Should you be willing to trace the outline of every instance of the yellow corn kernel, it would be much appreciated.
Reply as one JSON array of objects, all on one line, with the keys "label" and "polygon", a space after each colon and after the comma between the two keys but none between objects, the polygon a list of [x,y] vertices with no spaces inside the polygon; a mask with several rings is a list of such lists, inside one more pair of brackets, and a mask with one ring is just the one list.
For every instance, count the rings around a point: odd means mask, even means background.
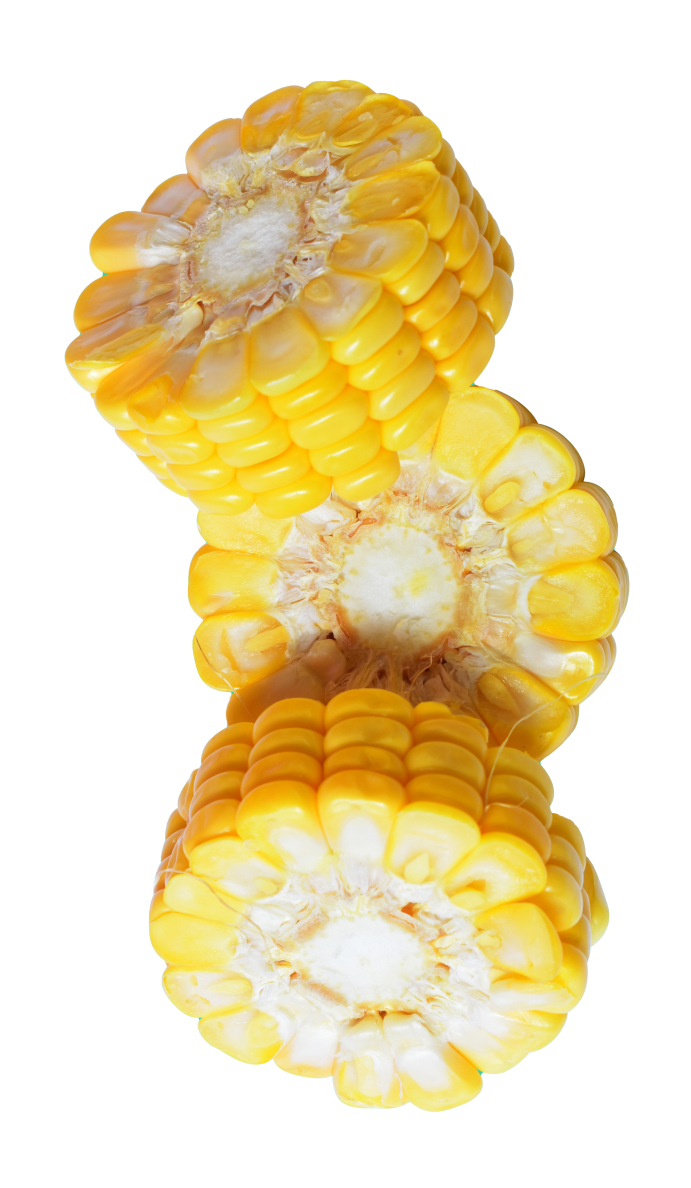
[{"label": "yellow corn kernel", "polygon": [[402,784],[406,782],[407,774],[404,763],[393,752],[381,747],[366,745],[355,745],[336,751],[324,761],[324,776],[328,777],[341,772],[364,771],[378,772],[394,779]]},{"label": "yellow corn kernel", "polygon": [[557,932],[550,920],[535,904],[513,903],[495,907],[475,917],[474,922],[476,927],[489,934],[488,941],[497,940],[499,945],[492,944],[489,950],[493,963],[501,968],[521,975],[535,982],[545,982],[557,977],[563,962],[562,945]]},{"label": "yellow corn kernel", "polygon": [[501,236],[497,247],[494,251],[494,257],[495,265],[500,268],[511,278],[514,270],[514,258],[512,250],[506,240]]},{"label": "yellow corn kernel", "polygon": [[145,434],[139,429],[131,429],[129,430],[116,430],[116,434],[138,457],[153,457],[152,453],[147,443]]},{"label": "yellow corn kernel", "polygon": [[487,512],[495,518],[503,522],[513,519],[571,486],[583,477],[583,465],[573,446],[553,430],[539,425],[529,425],[520,429],[509,446],[482,475],[479,486],[479,493]]},{"label": "yellow corn kernel", "polygon": [[470,208],[476,219],[479,229],[481,235],[483,236],[489,221],[489,213],[485,203],[478,190],[474,187],[472,200],[470,204]]},{"label": "yellow corn kernel", "polygon": [[539,906],[551,920],[558,932],[566,931],[577,923],[582,913],[582,900],[580,887],[575,879],[564,868],[550,863],[546,865],[547,879],[544,889],[533,897],[533,901]]},{"label": "yellow corn kernel", "polygon": [[262,396],[256,396],[236,412],[220,418],[201,421],[198,426],[201,433],[210,441],[217,443],[230,443],[250,438],[268,428],[274,420],[274,414],[267,400]]},{"label": "yellow corn kernel", "polygon": [[381,427],[382,443],[385,448],[402,451],[411,446],[431,426],[438,422],[448,402],[449,394],[444,384],[435,379],[426,390],[403,411],[383,422]]},{"label": "yellow corn kernel", "polygon": [[392,826],[405,802],[405,795],[399,782],[383,773],[374,771],[350,770],[328,775],[320,785],[317,799],[320,822],[329,845],[335,853],[346,854],[361,862],[381,863]]},{"label": "yellow corn kernel", "polygon": [[444,269],[444,255],[437,244],[430,242],[420,259],[399,281],[391,283],[387,286],[389,290],[395,293],[404,306],[409,306],[420,301],[439,278]]},{"label": "yellow corn kernel", "polygon": [[413,363],[420,350],[420,338],[415,328],[407,323],[403,323],[397,333],[382,347],[363,362],[349,368],[348,376],[349,382],[357,388],[369,391],[373,391],[392,381]]},{"label": "yellow corn kernel", "polygon": [[305,783],[291,780],[273,782],[256,788],[241,801],[236,822],[237,832],[241,838],[259,843],[270,854],[276,854],[290,870],[313,870],[329,850],[320,825],[316,805],[316,795],[314,789]]},{"label": "yellow corn kernel", "polygon": [[299,305],[324,341],[334,341],[351,332],[359,321],[374,308],[382,294],[382,282],[376,279],[327,270],[309,282],[300,294]]},{"label": "yellow corn kernel", "polygon": [[502,1013],[522,1012],[535,1010],[561,1014],[569,1011],[578,1004],[585,991],[587,980],[587,960],[581,951],[568,944],[564,944],[562,965],[556,977],[549,982],[537,983],[521,977],[504,978],[494,982],[490,990],[490,1002],[494,1009]]},{"label": "yellow corn kernel", "polygon": [[323,370],[329,360],[329,349],[319,337],[308,319],[295,307],[285,306],[278,313],[255,324],[251,331],[250,378],[255,387],[263,394],[280,396],[310,379]]},{"label": "yellow corn kernel", "polygon": [[253,762],[243,779],[241,793],[243,799],[253,790],[263,785],[280,781],[297,781],[316,789],[320,784],[323,774],[321,763],[313,757],[303,753],[286,750],[266,756]]},{"label": "yellow corn kernel", "polygon": [[372,461],[344,475],[335,477],[334,488],[341,498],[354,502],[370,499],[392,485],[400,475],[400,462],[397,454],[382,447]]},{"label": "yellow corn kernel", "polygon": [[592,933],[592,944],[596,943],[604,934],[609,924],[609,908],[601,884],[594,867],[588,858],[585,863],[584,880],[584,888],[589,900],[591,912],[590,921]]},{"label": "yellow corn kernel", "polygon": [[351,332],[334,342],[331,351],[333,359],[350,367],[364,362],[384,346],[399,330],[403,322],[403,308],[399,300],[391,293],[384,292],[378,302],[368,314],[362,318]]},{"label": "yellow corn kernel", "polygon": [[494,266],[491,280],[477,300],[478,312],[486,317],[495,334],[499,333],[505,324],[512,307],[513,297],[513,284],[509,275],[499,267]]},{"label": "yellow corn kernel", "polygon": [[456,274],[463,295],[472,298],[478,298],[485,292],[491,282],[494,270],[494,263],[491,249],[486,239],[481,235],[474,253],[463,267]]},{"label": "yellow corn kernel", "polygon": [[547,829],[551,823],[551,812],[545,799],[537,788],[531,782],[515,775],[495,775],[489,781],[485,796],[487,804],[498,803],[522,807],[532,812]]},{"label": "yellow corn kernel", "polygon": [[285,644],[279,643],[265,651],[257,652],[247,647],[253,638],[280,625],[271,615],[261,612],[240,611],[231,613],[218,614],[204,620],[198,628],[194,638],[195,662],[202,678],[213,687],[226,690],[242,687],[265,676],[283,666],[286,656]]},{"label": "yellow corn kernel", "polygon": [[335,146],[339,148],[353,148],[358,146],[392,125],[397,124],[411,114],[413,110],[412,105],[398,99],[393,95],[372,93],[365,96],[361,103],[348,114],[338,126],[332,138]]},{"label": "yellow corn kernel", "polygon": [[478,822],[482,833],[499,832],[514,834],[530,844],[538,853],[543,861],[548,862],[551,852],[551,838],[548,831],[532,812],[522,806],[494,803],[487,806]]},{"label": "yellow corn kernel", "polygon": [[446,893],[461,910],[472,914],[503,903],[538,895],[546,887],[547,873],[545,865],[535,849],[528,843],[513,835],[498,832],[482,834],[479,844],[448,874],[444,886]]},{"label": "yellow corn kernel", "polygon": [[321,762],[324,756],[324,745],[323,736],[320,729],[308,728],[291,725],[271,730],[267,733],[261,735],[253,747],[249,757],[249,765],[254,764],[268,756],[290,751],[309,756]]},{"label": "yellow corn kernel", "polygon": [[463,746],[447,741],[428,741],[414,746],[407,754],[405,758],[406,767],[411,778],[419,775],[434,774],[446,774],[465,780],[478,791],[484,789],[486,778],[484,766],[477,756]]},{"label": "yellow corn kernel", "polygon": [[413,710],[406,699],[388,691],[379,689],[354,689],[337,695],[329,702],[324,711],[324,728],[327,732],[339,723],[350,718],[371,715],[395,720],[410,728],[413,724]]},{"label": "yellow corn kernel", "polygon": [[382,172],[374,177],[356,182],[347,192],[344,208],[352,217],[362,222],[375,222],[388,219],[393,209],[403,218],[407,218],[419,211],[433,194],[441,178],[431,161],[420,161],[394,171]]},{"label": "yellow corn kernel", "polygon": [[303,88],[296,86],[288,86],[273,91],[252,103],[245,112],[242,118],[240,134],[240,145],[246,153],[257,153],[271,148],[288,126],[293,116],[297,100]]},{"label": "yellow corn kernel", "polygon": [[442,138],[438,128],[426,117],[412,115],[371,139],[346,160],[345,175],[352,180],[370,178],[382,173],[417,161],[428,160],[436,156],[440,152]]},{"label": "yellow corn kernel", "polygon": [[252,724],[243,722],[226,726],[208,741],[202,752],[201,758],[202,762],[210,755],[226,746],[238,744],[252,745]]},{"label": "yellow corn kernel", "polygon": [[234,516],[246,512],[251,508],[254,501],[254,496],[243,489],[235,479],[222,487],[211,490],[191,490],[187,492],[188,496],[202,514],[218,519]]},{"label": "yellow corn kernel", "polygon": [[163,214],[189,223],[191,219],[182,217],[191,209],[196,210],[200,202],[208,204],[209,199],[205,192],[198,187],[187,174],[179,174],[165,180],[152,192],[142,206],[142,211],[146,213]]},{"label": "yellow corn kernel", "polygon": [[253,401],[258,393],[249,381],[248,337],[244,334],[236,334],[228,338],[211,340],[202,347],[190,374],[180,394],[180,406],[192,417],[206,421],[232,415],[244,411]]},{"label": "yellow corn kernel", "polygon": [[186,872],[173,875],[163,892],[163,902],[168,910],[230,925],[235,924],[241,918],[238,912],[227,906],[211,888],[199,879]]},{"label": "yellow corn kernel", "polygon": [[385,747],[401,758],[412,746],[412,738],[409,729],[396,719],[370,716],[358,716],[345,719],[330,728],[324,738],[324,752],[327,757],[342,748],[359,745]]},{"label": "yellow corn kernel", "polygon": [[437,280],[422,298],[405,309],[405,319],[416,327],[421,334],[429,331],[441,321],[452,309],[458,301],[460,294],[460,287],[456,278],[451,272],[443,271]]},{"label": "yellow corn kernel", "polygon": [[153,454],[165,463],[187,465],[205,461],[215,453],[213,445],[204,438],[195,427],[180,433],[159,436],[151,434],[147,435],[147,443]]},{"label": "yellow corn kernel", "polygon": [[390,1046],[384,1035],[381,1017],[377,1014],[367,1014],[348,1026],[343,1035],[339,1053],[334,1066],[333,1081],[336,1094],[343,1103],[360,1108],[394,1108],[405,1104],[407,1100],[394,1064]]},{"label": "yellow corn kernel", "polygon": [[460,478],[470,481],[478,477],[498,454],[515,438],[521,425],[521,417],[514,403],[501,393],[484,388],[476,387],[451,397],[441,422],[434,449],[435,460],[441,467]]},{"label": "yellow corn kernel", "polygon": [[82,292],[75,306],[74,319],[77,330],[83,332],[111,319],[127,313],[131,309],[176,290],[178,283],[178,268],[171,265],[159,265],[153,268],[128,272],[111,273],[94,281]]},{"label": "yellow corn kernel", "polygon": [[323,733],[325,718],[325,709],[322,704],[309,698],[293,697],[278,701],[262,712],[257,718],[253,728],[253,737],[255,745],[264,738],[275,731],[296,727],[302,729]]},{"label": "yellow corn kernel", "polygon": [[327,499],[331,492],[331,480],[311,468],[302,478],[279,488],[258,494],[256,498],[257,507],[265,516],[280,519],[299,515],[317,507]]},{"label": "yellow corn kernel", "polygon": [[510,554],[515,563],[523,572],[536,573],[564,564],[575,564],[593,560],[610,553],[616,543],[617,524],[614,510],[606,493],[592,484],[580,483],[574,487],[548,500],[533,511],[513,522],[508,531],[507,540]]},{"label": "yellow corn kernel", "polygon": [[203,1017],[199,1023],[200,1034],[211,1045],[241,1061],[251,1064],[265,1064],[274,1057],[283,1043],[277,1023],[271,1016],[250,1006],[242,1006],[227,1010],[211,1012]]},{"label": "yellow corn kernel", "polygon": [[272,556],[280,552],[292,528],[291,520],[281,521],[267,519],[255,507],[233,517],[200,513],[198,520],[199,531],[211,547],[266,556]]},{"label": "yellow corn kernel", "polygon": [[582,866],[585,867],[587,861],[585,845],[581,832],[572,820],[563,816],[557,814],[553,814],[552,823],[550,827],[550,834],[564,839],[569,842],[576,852]]},{"label": "yellow corn kernel", "polygon": [[188,858],[194,849],[203,842],[228,834],[235,833],[235,820],[239,801],[232,799],[224,799],[209,804],[198,810],[188,823],[185,829],[182,841],[183,848]]},{"label": "yellow corn kernel", "polygon": [[458,208],[453,224],[441,242],[441,246],[445,254],[445,266],[451,272],[456,272],[471,260],[478,246],[481,234],[474,215],[468,207],[462,204]]},{"label": "yellow corn kernel", "polygon": [[168,912],[151,923],[150,928],[151,942],[156,952],[170,964],[193,968],[210,969],[227,967],[234,955],[238,938],[237,929],[229,925],[187,914],[176,912]]},{"label": "yellow corn kernel", "polygon": [[421,350],[409,365],[389,382],[370,392],[370,416],[379,421],[386,420],[397,416],[410,406],[430,385],[435,378],[434,361],[426,352]]},{"label": "yellow corn kernel", "polygon": [[592,935],[591,924],[585,915],[582,915],[576,925],[562,933],[560,938],[563,944],[568,944],[579,950],[587,960],[589,957],[592,945]]},{"label": "yellow corn kernel", "polygon": [[393,1012],[385,1016],[383,1022],[384,1033],[392,1048],[396,1070],[407,1098],[419,1108],[435,1112],[451,1108],[470,1101],[479,1094],[482,1088],[482,1078],[474,1066],[452,1047],[434,1038],[417,1017]]},{"label": "yellow corn kernel", "polygon": [[287,420],[294,419],[317,410],[340,394],[347,384],[347,372],[345,367],[331,358],[325,368],[313,378],[293,389],[287,395],[270,397],[269,404],[275,415]]},{"label": "yellow corn kernel", "polygon": [[434,159],[435,166],[442,175],[446,177],[453,178],[456,165],[456,160],[454,151],[449,143],[443,138],[442,143],[439,153]]},{"label": "yellow corn kernel", "polygon": [[200,810],[210,804],[225,799],[240,801],[241,793],[241,786],[244,772],[238,771],[226,771],[206,779],[195,788],[193,797],[189,806],[190,819]]},{"label": "yellow corn kernel", "polygon": [[220,457],[229,465],[237,468],[250,467],[275,458],[284,453],[292,445],[287,423],[276,417],[265,429],[250,436],[244,437],[240,440],[227,441],[219,444],[217,450]]},{"label": "yellow corn kernel", "polygon": [[554,789],[552,781],[548,774],[540,764],[528,754],[512,746],[493,747],[486,751],[485,763],[490,776],[509,775],[518,776],[534,785],[540,790],[548,805],[552,803],[554,796]]},{"label": "yellow corn kernel", "polygon": [[186,171],[199,186],[203,183],[203,174],[215,161],[226,158],[235,152],[240,146],[241,123],[240,119],[227,119],[215,123],[205,130],[192,144],[186,154]]},{"label": "yellow corn kernel", "polygon": [[319,474],[333,477],[348,474],[372,461],[381,448],[381,429],[369,416],[358,429],[331,445],[309,451],[309,459],[315,471]]},{"label": "yellow corn kernel", "polygon": [[435,360],[443,360],[454,354],[468,338],[474,327],[477,320],[477,309],[473,302],[461,295],[450,311],[437,323],[422,335],[422,345]]},{"label": "yellow corn kernel", "polygon": [[297,1031],[274,1058],[274,1063],[284,1071],[297,1075],[318,1078],[331,1076],[338,1047],[339,1035],[337,1027],[321,1013],[316,1011],[307,1019],[301,1018]]},{"label": "yellow corn kernel", "polygon": [[168,473],[185,491],[196,490],[206,491],[219,489],[226,486],[234,480],[235,472],[233,468],[224,463],[214,451],[210,456],[200,461],[179,465],[171,463],[167,465]]},{"label": "yellow corn kernel", "polygon": [[333,247],[329,260],[330,264],[340,271],[356,273],[375,278],[386,284],[394,283],[402,278],[421,258],[427,246],[428,237],[424,226],[414,218],[392,222],[384,221],[357,228],[352,233],[342,236]]},{"label": "yellow corn kernel", "polygon": [[208,779],[221,773],[245,771],[249,760],[250,748],[246,743],[233,743],[218,748],[205,758],[196,772],[193,781],[193,789],[194,793]]},{"label": "yellow corn kernel", "polygon": [[395,820],[384,861],[386,867],[405,881],[420,884],[439,880],[467,854],[476,847],[480,839],[480,832],[475,820],[465,812],[450,806],[427,802],[410,804],[399,812]]},{"label": "yellow corn kernel", "polygon": [[368,407],[367,397],[352,387],[346,387],[338,396],[317,410],[290,421],[287,430],[295,443],[305,449],[314,450],[332,446],[357,431],[367,419]]},{"label": "yellow corn kernel", "polygon": [[450,719],[453,715],[449,706],[440,702],[426,701],[416,705],[413,710],[413,719],[415,726],[430,721],[437,721],[445,719]]},{"label": "yellow corn kernel", "polygon": [[275,895],[285,883],[285,871],[258,851],[247,848],[239,837],[222,836],[198,845],[190,855],[190,872],[200,878],[213,881],[217,891],[245,902],[257,901]]},{"label": "yellow corn kernel", "polygon": [[176,1008],[187,1015],[198,1019],[213,1010],[245,1005],[252,1001],[254,994],[251,982],[242,976],[234,974],[227,976],[226,971],[191,970],[169,966],[163,974],[163,986],[168,997]]},{"label": "yellow corn kernel", "polygon": [[480,820],[483,812],[484,804],[481,796],[467,781],[442,773],[417,775],[406,783],[406,792],[409,802],[430,801],[444,805],[449,805],[466,813],[476,821]]},{"label": "yellow corn kernel", "polygon": [[194,557],[190,567],[188,592],[190,603],[200,618],[215,614],[220,611],[250,611],[263,610],[274,603],[280,574],[277,564],[268,558],[211,549],[205,545]]},{"label": "yellow corn kernel", "polygon": [[[455,222],[459,208],[459,194],[450,177],[442,176],[438,185],[432,197],[421,209],[418,214],[418,218],[423,222],[432,241],[443,240],[449,233]],[[439,162],[435,160],[435,164],[439,169]]]},{"label": "yellow corn kernel", "polygon": [[550,862],[565,869],[574,879],[579,887],[583,887],[584,873],[584,867],[576,850],[570,842],[557,834],[552,834],[552,841]]},{"label": "yellow corn kernel", "polygon": [[483,315],[479,314],[473,329],[461,347],[452,355],[437,364],[437,373],[448,385],[451,392],[461,392],[471,385],[484,369],[492,355],[495,343],[495,335],[488,321]]},{"label": "yellow corn kernel", "polygon": [[433,742],[447,742],[459,745],[472,752],[482,762],[485,758],[487,751],[487,745],[481,734],[467,723],[450,717],[429,718],[418,721],[416,713],[416,723],[413,729],[412,738],[414,744]]},{"label": "yellow corn kernel", "polygon": [[296,140],[307,141],[323,136],[327,137],[337,132],[341,125],[366,97],[372,94],[371,88],[360,83],[348,80],[342,80],[337,82],[316,82],[303,89],[297,99],[293,117],[291,130]]},{"label": "yellow corn kernel", "polygon": [[237,472],[237,481],[245,489],[257,494],[278,489],[303,479],[310,470],[310,460],[308,452],[293,444],[285,452],[275,457],[249,467],[240,468]]},{"label": "yellow corn kernel", "polygon": [[528,605],[532,618],[532,627],[537,633],[564,640],[595,640],[610,633],[618,621],[620,610],[620,586],[616,575],[606,562],[597,560],[578,565],[558,567],[545,574],[532,585],[528,594]]},{"label": "yellow corn kernel", "polygon": [[472,203],[474,190],[468,174],[457,160],[452,177],[455,185],[459,192],[461,203],[468,206]]},{"label": "yellow corn kernel", "polygon": [[483,718],[490,726],[495,737],[501,741],[511,738],[511,743],[523,748],[536,759],[544,758],[559,746],[574,729],[578,719],[578,709],[568,704],[544,684],[523,670],[506,666],[497,666],[481,676],[477,684],[478,708]]},{"label": "yellow corn kernel", "polygon": [[91,260],[102,273],[124,272],[163,264],[172,265],[179,263],[181,245],[189,238],[189,227],[164,216],[128,211],[111,217],[99,227],[93,236],[90,245]]}]

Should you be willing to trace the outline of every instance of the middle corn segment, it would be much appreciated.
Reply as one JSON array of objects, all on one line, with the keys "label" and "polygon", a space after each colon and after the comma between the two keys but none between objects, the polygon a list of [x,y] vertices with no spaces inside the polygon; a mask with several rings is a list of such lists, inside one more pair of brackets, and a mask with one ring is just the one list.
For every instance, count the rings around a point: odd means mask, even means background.
[{"label": "middle corn segment", "polygon": [[502,1073],[555,1038],[585,991],[589,947],[607,928],[607,904],[576,825],[552,812],[553,784],[538,763],[519,749],[487,747],[487,730],[478,719],[429,700],[413,708],[406,699],[386,691],[356,689],[336,696],[325,706],[310,697],[278,700],[253,721],[236,721],[244,712],[236,696],[228,707],[231,724],[208,742],[169,822],[150,915],[153,946],[167,963],[163,987],[178,1009],[199,1019],[201,1036],[223,1052],[250,1064],[273,1060],[286,1072],[313,1077],[331,1077],[341,1101],[357,1107],[394,1107],[410,1102],[425,1110],[442,1110],[465,1103],[481,1092],[480,1072]]}]

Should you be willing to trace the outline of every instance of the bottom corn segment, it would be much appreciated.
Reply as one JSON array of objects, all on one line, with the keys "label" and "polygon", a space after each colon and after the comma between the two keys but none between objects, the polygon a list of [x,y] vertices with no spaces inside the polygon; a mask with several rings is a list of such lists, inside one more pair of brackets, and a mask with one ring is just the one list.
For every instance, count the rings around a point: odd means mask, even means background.
[{"label": "bottom corn segment", "polygon": [[606,930],[609,911],[576,824],[551,812],[553,785],[538,761],[511,746],[489,747],[487,729],[479,719],[437,702],[411,703],[382,689],[350,689],[324,704],[310,697],[289,697],[273,702],[252,721],[237,695],[228,703],[228,726],[210,739],[169,820],[150,914],[152,945],[166,962],[163,985],[174,1006],[199,1020],[201,1035],[212,1045],[247,1064],[273,1061],[284,1071],[311,1077],[332,1077],[338,1099],[352,1106],[386,1108],[410,1103],[434,1112],[463,1104],[481,1092],[481,1072],[502,1073],[555,1038],[585,991],[590,947]]}]

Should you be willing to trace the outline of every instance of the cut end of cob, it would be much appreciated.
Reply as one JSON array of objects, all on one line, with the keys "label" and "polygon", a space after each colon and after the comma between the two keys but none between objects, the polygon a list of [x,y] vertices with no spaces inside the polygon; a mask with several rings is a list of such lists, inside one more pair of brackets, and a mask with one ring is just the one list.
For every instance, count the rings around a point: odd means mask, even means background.
[{"label": "cut end of cob", "polygon": [[222,1051],[250,1064],[273,1060],[287,1073],[332,1078],[338,1098],[350,1106],[387,1108],[407,1103],[435,1112],[463,1104],[481,1092],[481,1072],[503,1072],[554,1039],[585,990],[590,945],[607,927],[607,905],[576,825],[551,813],[552,784],[538,763],[516,749],[487,747],[487,730],[478,719],[433,702],[417,705],[384,690],[353,690],[332,698],[326,707],[309,695],[273,701],[254,721],[235,722],[209,741],[170,818],[150,916],[153,945],[167,963],[163,987],[179,1010],[199,1018],[202,1037]]},{"label": "cut end of cob", "polygon": [[331,677],[326,696],[348,688],[374,686],[406,694],[413,704],[434,698],[480,716],[495,738],[542,758],[563,742],[576,725],[578,705],[606,678],[615,657],[611,633],[626,603],[627,573],[616,552],[616,518],[609,498],[600,488],[585,482],[582,461],[572,445],[504,394],[474,386],[452,398],[438,428],[403,456],[401,473],[384,494],[358,503],[334,496],[309,513],[280,520],[266,518],[256,507],[234,517],[200,513],[199,527],[207,542],[192,560],[189,590],[192,607],[204,619],[195,636],[195,654],[201,677],[215,688],[243,690],[267,680],[269,690],[284,666],[307,656],[314,643],[332,641],[342,653],[342,670]]},{"label": "cut end of cob", "polygon": [[465,389],[483,371],[511,307],[513,256],[499,228],[435,124],[410,104],[352,82],[320,83],[278,90],[252,104],[242,119],[223,120],[206,130],[187,152],[187,173],[163,181],[139,211],[115,215],[99,228],[91,242],[92,260],[106,274],[88,286],[77,303],[75,318],[80,334],[67,350],[67,364],[76,380],[94,396],[97,409],[158,479],[208,512],[237,515],[256,503],[266,515],[282,518],[320,506],[333,488],[346,500],[367,500],[389,486],[399,473],[399,456],[438,422],[451,393]]}]

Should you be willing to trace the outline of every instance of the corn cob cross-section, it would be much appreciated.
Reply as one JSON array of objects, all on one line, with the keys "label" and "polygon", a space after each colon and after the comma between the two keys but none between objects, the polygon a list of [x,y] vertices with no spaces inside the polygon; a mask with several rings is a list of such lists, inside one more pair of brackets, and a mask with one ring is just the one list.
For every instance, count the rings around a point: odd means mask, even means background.
[{"label": "corn cob cross-section", "polygon": [[399,473],[398,455],[439,420],[451,392],[462,391],[475,380],[488,362],[512,301],[513,255],[487,207],[435,124],[413,105],[354,82],[318,83],[305,87],[285,87],[251,104],[242,119],[225,119],[204,131],[187,152],[187,172],[164,181],[138,211],[114,215],[97,230],[91,242],[92,260],[105,274],[86,288],[74,311],[80,335],[67,349],[67,363],[75,379],[93,395],[97,409],[158,479],[205,510],[232,514],[256,505],[268,516],[289,517],[320,505],[333,489],[346,500],[365,500],[389,486]]},{"label": "corn cob cross-section", "polygon": [[[339,694],[325,706],[309,697],[278,700],[253,721],[234,722],[210,740],[169,821],[150,914],[153,945],[166,962],[164,989],[179,1010],[198,1018],[202,1037],[223,1052],[250,1064],[274,1060],[283,1071],[310,1077],[331,1077],[340,1100],[356,1107],[395,1107],[408,1102],[434,1112],[466,1103],[480,1092],[482,1072],[502,1073],[555,1038],[585,991],[590,947],[607,926],[607,905],[576,825],[551,811],[552,782],[538,763],[519,749],[487,747],[487,729],[478,719],[429,701],[413,708],[405,698],[372,688]],[[237,699],[232,698],[230,719],[238,716]]]}]

